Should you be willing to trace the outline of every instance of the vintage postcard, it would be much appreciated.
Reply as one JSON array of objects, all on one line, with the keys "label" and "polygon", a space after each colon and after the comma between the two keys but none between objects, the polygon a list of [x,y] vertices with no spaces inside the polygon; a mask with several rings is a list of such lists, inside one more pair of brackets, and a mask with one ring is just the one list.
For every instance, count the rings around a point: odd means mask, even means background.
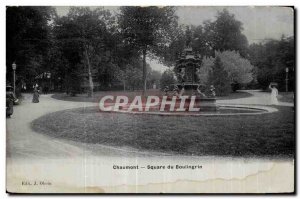
[{"label": "vintage postcard", "polygon": [[175,193],[204,194],[236,194],[295,193],[295,111],[295,60],[294,7],[268,6],[229,7],[203,6],[116,6],[112,7],[94,6],[6,6],[6,189],[8,193],[92,193],[171,194]]}]

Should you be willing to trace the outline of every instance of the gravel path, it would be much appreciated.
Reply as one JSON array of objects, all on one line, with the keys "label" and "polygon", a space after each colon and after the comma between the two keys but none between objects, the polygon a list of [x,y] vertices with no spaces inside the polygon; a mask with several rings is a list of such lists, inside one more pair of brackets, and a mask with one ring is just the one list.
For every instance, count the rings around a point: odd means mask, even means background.
[{"label": "gravel path", "polygon": [[[250,97],[243,98],[237,99],[221,100],[217,100],[217,103],[222,104],[238,104],[263,105],[271,105],[270,102],[270,93],[264,92],[259,91],[261,90],[244,90],[240,92],[247,92],[253,95]],[[295,105],[293,103],[283,102],[281,102],[279,101],[279,106],[287,106],[291,107]]]},{"label": "gravel path", "polygon": [[114,155],[136,155],[137,153],[141,155],[148,155],[150,154],[136,151],[133,149],[128,149],[124,148],[120,149],[112,147],[95,144],[87,144],[64,140],[59,140],[33,131],[30,126],[31,122],[36,119],[45,114],[57,111],[75,108],[92,106],[96,106],[97,104],[89,102],[71,102],[58,100],[51,98],[51,95],[41,95],[40,102],[36,104],[31,102],[32,96],[27,94],[25,94],[22,104],[18,106],[14,106],[14,112],[11,118],[7,119],[7,156],[15,158],[40,158],[85,156],[90,155],[105,155],[109,156]]},{"label": "gravel path", "polygon": [[51,95],[41,95],[40,99],[40,103],[31,103],[32,96],[28,94],[24,94],[24,99],[20,105],[14,107],[14,112],[10,119],[6,119],[7,127],[7,153],[8,157],[22,157],[26,158],[31,157],[41,157],[43,158],[51,156],[56,157],[65,156],[69,156],[73,154],[80,154],[84,151],[73,145],[50,138],[32,131],[30,124],[33,120],[45,114],[61,110],[80,107],[91,105],[91,104],[76,102],[66,102],[62,101],[58,103],[49,96]]}]

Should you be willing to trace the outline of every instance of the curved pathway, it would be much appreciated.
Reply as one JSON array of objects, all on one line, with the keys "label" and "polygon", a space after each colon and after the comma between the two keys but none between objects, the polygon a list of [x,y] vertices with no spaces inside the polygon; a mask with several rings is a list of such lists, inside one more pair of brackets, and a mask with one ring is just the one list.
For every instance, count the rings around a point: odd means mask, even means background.
[{"label": "curved pathway", "polygon": [[10,119],[6,119],[7,127],[7,157],[29,158],[42,157],[40,158],[57,157],[69,157],[81,155],[95,154],[102,155],[127,155],[138,153],[142,155],[147,154],[136,151],[133,149],[119,149],[107,146],[96,144],[89,144],[57,139],[33,131],[30,126],[32,121],[48,113],[69,109],[92,106],[96,106],[96,103],[88,102],[75,102],[58,100],[51,98],[51,95],[41,95],[39,103],[31,103],[32,95],[25,94],[24,99],[20,105],[14,106],[14,112]]}]

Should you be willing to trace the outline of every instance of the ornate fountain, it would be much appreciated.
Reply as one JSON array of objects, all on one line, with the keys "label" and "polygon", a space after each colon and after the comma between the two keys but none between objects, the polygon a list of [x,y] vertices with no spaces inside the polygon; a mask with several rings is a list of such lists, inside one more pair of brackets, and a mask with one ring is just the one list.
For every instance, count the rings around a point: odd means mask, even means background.
[{"label": "ornate fountain", "polygon": [[174,70],[179,82],[165,89],[165,95],[171,97],[175,95],[178,97],[178,104],[175,106],[179,106],[180,96],[188,96],[186,105],[186,109],[188,107],[192,96],[195,96],[195,100],[194,107],[200,108],[200,111],[216,111],[218,108],[216,104],[215,90],[213,85],[201,85],[199,82],[199,76],[197,75],[201,66],[201,58],[198,53],[194,52],[191,47],[187,47],[180,56],[176,63]]}]

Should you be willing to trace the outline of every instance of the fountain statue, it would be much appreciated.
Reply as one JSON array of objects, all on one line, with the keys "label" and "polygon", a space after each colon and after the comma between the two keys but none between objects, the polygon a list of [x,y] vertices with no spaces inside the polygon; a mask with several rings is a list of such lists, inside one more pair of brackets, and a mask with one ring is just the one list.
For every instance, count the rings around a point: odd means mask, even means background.
[{"label": "fountain statue", "polygon": [[[199,75],[197,75],[201,66],[201,58],[198,53],[193,51],[189,44],[181,54],[175,65],[174,71],[177,77],[178,83],[169,86],[164,89],[165,95],[168,95],[170,97],[177,96],[179,102],[181,96],[188,96],[188,99],[190,99],[193,95],[195,99],[195,107],[200,108],[200,111],[216,111],[218,108],[216,104],[216,98],[215,89],[213,85],[203,85],[199,83]],[[174,88],[171,94],[169,88]],[[189,102],[192,100],[187,100]],[[188,102],[187,105],[188,107]]]}]

